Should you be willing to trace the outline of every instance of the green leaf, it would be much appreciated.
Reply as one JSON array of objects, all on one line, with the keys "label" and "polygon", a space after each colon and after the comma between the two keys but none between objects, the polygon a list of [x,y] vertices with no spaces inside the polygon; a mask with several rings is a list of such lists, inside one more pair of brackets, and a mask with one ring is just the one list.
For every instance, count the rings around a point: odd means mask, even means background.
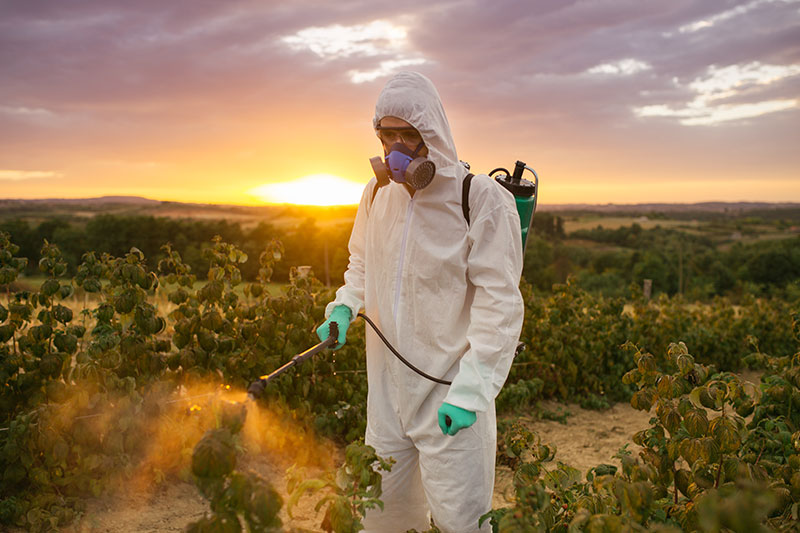
[{"label": "green leaf", "polygon": [[683,354],[676,357],[676,364],[682,376],[687,376],[694,368],[694,359],[691,355],[687,354]]},{"label": "green leaf", "polygon": [[685,469],[679,469],[675,471],[674,478],[675,484],[678,489],[684,496],[689,497],[688,487],[692,481],[692,473]]},{"label": "green leaf", "polygon": [[330,524],[334,532],[359,532],[363,527],[357,517],[353,515],[350,504],[347,499],[343,497],[338,497],[333,503],[329,509],[330,513]]},{"label": "green leaf", "polygon": [[66,325],[68,323],[73,320],[73,312],[70,308],[60,305],[56,305],[52,307],[53,318],[59,322]]},{"label": "green leaf", "polygon": [[41,292],[48,297],[53,295],[60,290],[60,284],[58,280],[50,278],[44,281],[41,286]]},{"label": "green leaf", "polygon": [[287,512],[290,518],[294,518],[293,511],[294,508],[305,493],[307,491],[313,494],[326,487],[330,487],[330,482],[320,479],[309,479],[301,482],[294,487],[290,495],[286,505]]},{"label": "green leaf", "polygon": [[4,343],[11,339],[16,329],[14,325],[10,323],[8,324],[0,325],[0,343]]},{"label": "green leaf", "polygon": [[715,483],[716,473],[716,468],[703,461],[698,461],[692,465],[692,477],[695,484],[702,489],[708,489],[713,487]]},{"label": "green leaf", "polygon": [[192,456],[192,472],[197,476],[203,478],[218,478],[226,475],[234,469],[236,464],[236,455],[235,448],[231,434],[226,428],[209,430],[195,447]]}]

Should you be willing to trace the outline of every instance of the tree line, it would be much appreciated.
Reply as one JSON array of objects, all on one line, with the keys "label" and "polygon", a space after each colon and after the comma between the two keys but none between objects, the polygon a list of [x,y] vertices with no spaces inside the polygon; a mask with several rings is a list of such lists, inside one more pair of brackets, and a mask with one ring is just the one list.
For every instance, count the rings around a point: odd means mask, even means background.
[{"label": "tree line", "polygon": [[[726,250],[719,249],[707,234],[697,234],[664,227],[645,229],[638,224],[612,229],[602,227],[565,233],[563,218],[555,213],[539,212],[534,219],[533,232],[528,241],[523,275],[537,290],[550,291],[553,283],[563,283],[569,278],[586,290],[607,296],[628,296],[632,284],[640,287],[645,279],[652,279],[653,293],[680,294],[702,299],[720,295],[748,293],[800,296],[800,237],[744,244],[736,242]],[[84,222],[55,218],[36,223],[25,219],[0,220],[0,231],[6,231],[20,247],[20,255],[31,258],[27,273],[35,274],[43,241],[58,244],[72,274],[86,250],[122,256],[135,246],[155,265],[163,256],[161,246],[168,241],[194,272],[207,272],[209,264],[203,253],[216,234],[255,258],[273,238],[284,245],[283,259],[276,264],[273,281],[287,282],[291,266],[309,265],[318,279],[332,286],[340,285],[348,260],[347,244],[351,228],[349,223],[320,226],[312,216],[300,220],[292,226],[278,226],[265,222],[249,226],[223,220],[178,219],[162,217],[106,215],[96,216]],[[249,261],[242,266],[243,279],[252,280],[257,277],[257,261]],[[575,245],[576,239],[593,242],[595,246]]]},{"label": "tree line", "polygon": [[645,279],[651,279],[654,293],[681,294],[700,299],[729,294],[748,294],[800,297],[800,236],[747,243],[735,242],[727,247],[718,247],[708,234],[699,234],[658,226],[646,230],[636,223],[615,229],[597,228],[570,232],[567,239],[593,242],[595,246],[575,245],[558,238],[541,238],[529,244],[529,254],[526,258],[526,277],[539,288],[548,287],[571,276],[584,289],[610,296],[627,296],[630,284],[641,286]]}]

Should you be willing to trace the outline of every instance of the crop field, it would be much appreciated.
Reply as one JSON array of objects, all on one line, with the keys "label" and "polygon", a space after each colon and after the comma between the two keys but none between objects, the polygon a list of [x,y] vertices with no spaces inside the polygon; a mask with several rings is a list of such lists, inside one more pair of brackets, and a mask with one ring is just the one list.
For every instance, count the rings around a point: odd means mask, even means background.
[{"label": "crop field", "polygon": [[[249,399],[245,391],[251,383],[317,342],[314,332],[335,289],[292,268],[285,283],[271,280],[286,250],[274,240],[255,256],[218,237],[201,248],[207,271],[192,269],[171,245],[163,246],[156,261],[134,248],[120,255],[85,251],[73,269],[57,245],[45,242],[36,258],[39,274],[33,276],[10,235],[0,233],[0,351],[4,386],[0,393],[0,467],[0,522],[4,527],[38,531],[174,531],[358,531],[364,511],[379,504],[381,473],[392,466],[363,443],[366,388],[363,323],[355,323],[342,350],[323,353],[268,384],[260,400]],[[796,300],[771,295],[733,294],[700,302],[662,293],[647,300],[635,286],[625,298],[587,291],[571,279],[543,293],[524,281],[525,318],[521,340],[528,348],[517,357],[497,402],[499,416],[496,490],[492,510],[485,518],[495,531],[756,530],[792,530],[797,527],[800,490],[800,318]]]},{"label": "crop field", "polygon": [[657,226],[664,228],[673,228],[678,227],[684,229],[693,229],[699,227],[701,223],[698,221],[689,221],[653,218],[645,216],[628,217],[620,216],[586,215],[573,217],[571,216],[564,216],[564,229],[568,233],[578,230],[587,229],[592,229],[598,226],[608,229],[616,229],[637,224],[644,229],[651,229]]}]

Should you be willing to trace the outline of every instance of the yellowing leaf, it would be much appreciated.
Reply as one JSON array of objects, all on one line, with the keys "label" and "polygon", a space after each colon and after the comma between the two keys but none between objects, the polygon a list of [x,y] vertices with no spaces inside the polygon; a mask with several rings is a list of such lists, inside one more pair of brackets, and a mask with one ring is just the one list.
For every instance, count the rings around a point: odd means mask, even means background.
[{"label": "yellowing leaf", "polygon": [[691,436],[696,438],[704,436],[707,432],[709,423],[705,411],[700,409],[693,409],[684,416],[683,424],[684,426]]},{"label": "yellowing leaf", "polygon": [[737,451],[741,445],[741,440],[734,424],[728,417],[721,416],[711,421],[709,427],[711,435],[722,453],[731,453]]}]

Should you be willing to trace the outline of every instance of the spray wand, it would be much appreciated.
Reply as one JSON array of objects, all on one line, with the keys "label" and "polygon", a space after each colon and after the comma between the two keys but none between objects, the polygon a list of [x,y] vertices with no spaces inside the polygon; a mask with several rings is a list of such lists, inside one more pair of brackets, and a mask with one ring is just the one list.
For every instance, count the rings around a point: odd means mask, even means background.
[{"label": "spray wand", "polygon": [[248,399],[254,399],[260,398],[264,391],[267,384],[291,368],[298,365],[307,359],[328,348],[335,346],[338,342],[338,324],[333,321],[330,325],[330,333],[328,338],[316,345],[296,355],[288,362],[279,368],[269,374],[262,376],[252,383],[248,388]]}]

